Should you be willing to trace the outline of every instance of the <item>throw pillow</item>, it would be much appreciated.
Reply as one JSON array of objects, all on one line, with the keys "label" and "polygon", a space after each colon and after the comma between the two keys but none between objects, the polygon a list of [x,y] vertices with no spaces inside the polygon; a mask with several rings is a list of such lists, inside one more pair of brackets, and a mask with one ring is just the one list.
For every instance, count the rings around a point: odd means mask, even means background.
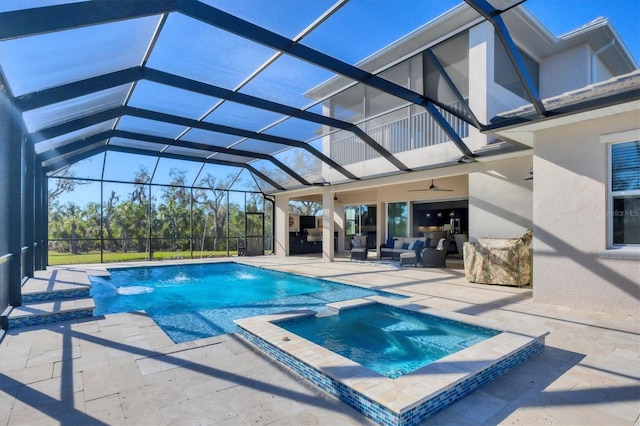
[{"label": "throw pillow", "polygon": [[445,238],[441,238],[438,243],[436,249],[437,250],[444,250],[444,246]]},{"label": "throw pillow", "polygon": [[386,241],[385,246],[392,248],[394,247],[394,245],[395,239],[391,238],[388,238]]},{"label": "throw pillow", "polygon": [[409,243],[403,243],[402,245],[402,249],[408,249],[409,247]]},{"label": "throw pillow", "polygon": [[417,240],[414,244],[412,248],[412,250],[417,251],[415,252],[422,250],[423,246],[424,246],[424,242],[421,240]]},{"label": "throw pillow", "polygon": [[394,243],[394,249],[401,249],[403,245],[403,241],[401,240],[395,240]]},{"label": "throw pillow", "polygon": [[354,238],[353,240],[352,238],[352,248],[359,248],[361,247],[360,240]]}]

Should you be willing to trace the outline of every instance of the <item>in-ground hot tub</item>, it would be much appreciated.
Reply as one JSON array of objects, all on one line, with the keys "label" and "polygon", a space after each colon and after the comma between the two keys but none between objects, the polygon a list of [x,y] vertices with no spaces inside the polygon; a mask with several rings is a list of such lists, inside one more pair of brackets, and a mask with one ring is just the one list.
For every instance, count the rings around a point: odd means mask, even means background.
[{"label": "in-ground hot tub", "polygon": [[[403,319],[391,320],[374,316],[367,316],[368,326],[392,329],[389,335],[368,329],[355,330],[352,324],[345,336],[352,336],[354,345],[327,332],[323,319],[317,317],[314,311],[292,312],[248,318],[236,321],[242,336],[267,353],[326,391],[380,424],[387,425],[416,425],[543,350],[546,333],[529,329],[523,330],[506,329],[499,324],[461,314],[434,310],[417,304],[415,300],[392,301],[381,297],[372,297],[327,305],[337,314],[347,318],[345,324],[358,317],[357,310],[368,311],[361,306],[376,303],[375,312],[384,312],[386,308],[392,314],[408,315],[410,319],[425,320],[424,325],[410,325]],[[425,366],[417,365],[413,360],[408,362],[406,370],[398,374],[395,363],[391,367],[390,375],[372,365],[377,371],[365,365],[370,359],[379,357],[365,354],[361,359],[350,355],[362,352],[361,343],[375,351],[388,346],[391,352],[414,352],[414,347],[406,348],[405,342],[393,342],[414,336],[420,340],[431,333],[436,335],[439,347],[445,333],[432,321],[483,335],[479,337],[457,337],[443,346],[455,346],[451,352],[435,360],[429,359]],[[380,342],[366,343],[362,336],[377,340],[392,340],[391,345],[378,346]],[[323,339],[338,352],[321,346]],[[319,324],[317,336],[313,336],[314,323]],[[328,322],[341,323],[332,317]],[[433,354],[425,353],[424,358],[431,358]],[[300,331],[307,339],[293,331]]]},{"label": "in-ground hot tub", "polygon": [[500,331],[471,325],[380,303],[368,303],[335,312],[331,315],[309,315],[273,322],[278,326],[294,334],[339,354],[380,374],[393,379],[409,373],[447,356],[499,334]]}]

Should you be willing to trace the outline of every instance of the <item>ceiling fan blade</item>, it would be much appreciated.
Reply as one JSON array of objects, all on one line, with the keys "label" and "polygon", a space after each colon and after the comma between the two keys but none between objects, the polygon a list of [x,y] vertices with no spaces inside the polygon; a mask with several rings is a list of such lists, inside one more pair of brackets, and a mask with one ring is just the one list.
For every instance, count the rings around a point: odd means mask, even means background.
[{"label": "ceiling fan blade", "polygon": [[432,178],[431,186],[430,184],[429,190],[436,191],[449,192],[454,191],[450,189],[446,189],[440,188],[434,185],[434,182]]},{"label": "ceiling fan blade", "polygon": [[411,192],[428,191],[438,191],[447,192],[451,192],[454,190],[448,189],[443,189],[436,186],[434,185],[433,180],[433,178],[431,184],[428,188],[424,189],[413,189],[407,190],[407,192]]}]

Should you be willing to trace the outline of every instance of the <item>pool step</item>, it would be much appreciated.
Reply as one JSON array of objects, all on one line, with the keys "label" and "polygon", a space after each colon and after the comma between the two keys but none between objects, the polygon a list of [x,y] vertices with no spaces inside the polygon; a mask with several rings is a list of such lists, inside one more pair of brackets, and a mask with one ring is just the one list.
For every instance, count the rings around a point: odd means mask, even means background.
[{"label": "pool step", "polygon": [[23,293],[22,298],[22,303],[25,304],[35,303],[51,301],[70,300],[81,298],[86,298],[90,297],[90,288],[80,288],[78,289],[67,289],[51,291],[37,292]]},{"label": "pool step", "polygon": [[28,326],[47,324],[58,322],[92,317],[95,306],[94,302],[92,298],[81,298],[70,300],[57,300],[24,304],[19,307],[14,307],[9,314],[7,318],[7,325],[9,329]]},{"label": "pool step", "polygon": [[92,317],[95,304],[90,295],[91,283],[85,271],[72,268],[49,268],[44,271],[36,271],[33,277],[29,278],[22,287],[22,306],[7,308],[0,319],[2,329],[7,329],[51,323]]}]

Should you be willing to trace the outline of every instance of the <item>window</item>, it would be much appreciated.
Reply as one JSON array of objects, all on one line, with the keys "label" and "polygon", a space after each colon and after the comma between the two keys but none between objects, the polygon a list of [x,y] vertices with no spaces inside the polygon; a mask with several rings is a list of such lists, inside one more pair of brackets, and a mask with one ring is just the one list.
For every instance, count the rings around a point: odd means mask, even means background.
[{"label": "window", "polygon": [[405,201],[400,203],[389,203],[387,206],[387,234],[388,238],[395,237],[408,237],[408,205]]},{"label": "window", "polygon": [[609,146],[610,169],[609,206],[608,212],[609,222],[610,246],[616,247],[632,245],[640,245],[640,141],[613,143]]},{"label": "window", "polygon": [[359,215],[359,206],[345,206],[345,239],[347,235],[355,235],[356,231],[357,219]]},{"label": "window", "polygon": [[375,249],[375,244],[377,232],[376,226],[377,216],[377,207],[374,205],[354,205],[354,206],[345,206],[345,242],[347,245],[353,235],[363,235],[367,236],[367,241],[373,241],[374,247]]}]

